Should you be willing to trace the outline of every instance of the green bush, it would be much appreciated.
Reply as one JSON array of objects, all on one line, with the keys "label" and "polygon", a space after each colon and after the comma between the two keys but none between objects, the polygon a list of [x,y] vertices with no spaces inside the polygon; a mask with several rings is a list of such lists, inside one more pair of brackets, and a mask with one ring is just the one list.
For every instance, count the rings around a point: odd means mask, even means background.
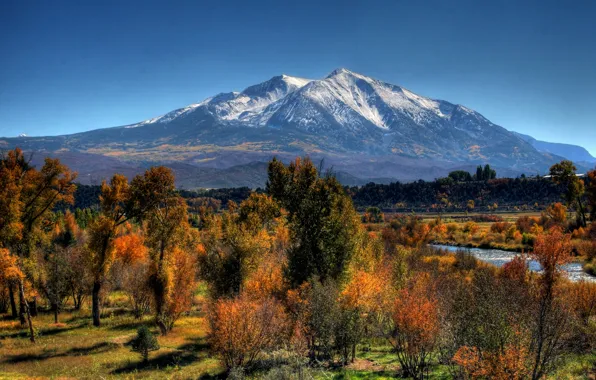
[{"label": "green bush", "polygon": [[144,325],[139,328],[137,332],[137,336],[133,339],[132,344],[132,350],[139,353],[142,357],[144,363],[148,362],[148,355],[150,351],[154,351],[160,349],[157,339],[147,326]]}]

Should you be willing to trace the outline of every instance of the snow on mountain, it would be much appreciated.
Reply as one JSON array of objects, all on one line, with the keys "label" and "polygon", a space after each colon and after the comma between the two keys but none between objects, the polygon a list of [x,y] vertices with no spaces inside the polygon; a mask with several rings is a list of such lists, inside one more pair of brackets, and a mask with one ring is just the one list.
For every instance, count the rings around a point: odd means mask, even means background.
[{"label": "snow on mountain", "polygon": [[269,105],[281,99],[287,95],[308,84],[312,80],[284,75],[273,77],[273,78],[267,81],[247,88],[241,92],[222,93],[198,103],[176,110],[162,116],[144,121],[139,123],[127,126],[124,128],[134,128],[149,124],[158,123],[167,123],[186,115],[200,107],[204,108],[216,117],[223,122],[244,122],[251,126],[255,115]]},{"label": "snow on mountain", "polygon": [[220,165],[229,165],[235,158],[243,163],[285,153],[288,157],[304,154],[332,155],[338,163],[357,166],[368,160],[376,161],[383,157],[391,163],[388,175],[406,160],[422,159],[440,164],[466,163],[471,164],[485,163],[518,171],[542,171],[561,158],[551,153],[541,152],[529,142],[488,120],[479,113],[464,106],[422,96],[402,87],[371,78],[342,68],[334,71],[325,78],[314,80],[282,75],[274,77],[262,83],[250,86],[239,92],[222,93],[155,118],[122,127],[102,129],[48,139],[28,139],[20,141],[31,149],[58,149],[82,152],[109,152],[114,155],[143,161],[164,160],[216,164],[214,157],[218,154]]},{"label": "snow on mountain", "polygon": [[[493,125],[476,112],[461,106],[456,106],[450,103],[420,96],[402,87],[382,82],[345,69],[337,69],[325,78],[320,80],[312,80],[284,75],[275,77],[267,81],[247,88],[241,92],[223,93],[164,115],[125,127],[134,128],[157,123],[168,123],[201,109],[206,111],[222,125],[241,125],[249,127],[270,127],[279,128],[285,125],[292,125],[307,131],[343,128],[354,131],[376,127],[381,131],[388,132],[408,124],[423,126],[436,125],[447,122],[452,118],[454,113],[465,114],[479,122]],[[454,127],[461,130],[466,124]]]}]

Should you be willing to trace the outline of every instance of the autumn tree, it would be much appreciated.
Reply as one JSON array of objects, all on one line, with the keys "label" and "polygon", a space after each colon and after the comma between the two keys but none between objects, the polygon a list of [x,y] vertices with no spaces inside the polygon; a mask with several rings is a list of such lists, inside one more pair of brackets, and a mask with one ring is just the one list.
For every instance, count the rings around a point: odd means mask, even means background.
[{"label": "autumn tree", "polygon": [[576,166],[570,161],[564,160],[550,167],[550,174],[556,183],[564,186],[566,190],[563,196],[568,206],[572,206],[578,211],[578,219],[582,226],[586,227],[586,220],[585,211],[582,198],[585,191],[584,181],[576,175]]},{"label": "autumn tree", "polygon": [[382,211],[377,207],[368,207],[365,212],[363,216],[363,222],[368,223],[380,223],[384,222],[384,215]]},{"label": "autumn tree", "polygon": [[[464,279],[455,282],[456,286],[453,292],[447,293],[447,299],[443,303],[447,328],[443,335],[442,344],[443,353],[465,374],[472,378],[479,378],[494,374],[500,378],[522,379],[531,371],[531,355],[529,347],[530,334],[529,327],[533,317],[531,287],[529,280],[526,258],[519,256],[498,270],[488,267],[479,267],[473,272],[471,281]],[[511,377],[503,376],[510,372]]]},{"label": "autumn tree", "polygon": [[550,205],[546,210],[542,212],[542,223],[545,227],[549,228],[555,226],[564,227],[567,220],[567,209],[562,203],[558,202],[557,203]]},{"label": "autumn tree", "polygon": [[236,367],[250,367],[260,358],[264,351],[277,348],[287,337],[289,332],[288,318],[281,305],[277,301],[270,299],[256,301],[246,297],[241,296],[231,299],[221,299],[215,302],[209,315],[211,331],[210,338],[213,350],[221,356],[228,371]]},{"label": "autumn tree", "polygon": [[421,276],[408,286],[400,291],[394,303],[392,314],[394,329],[388,340],[394,348],[404,376],[410,376],[416,379],[422,379],[428,367],[430,358],[436,344],[439,330],[439,322],[438,303],[431,288],[427,277]]},{"label": "autumn tree", "polygon": [[[0,248],[0,282],[5,283],[18,283],[22,284],[25,277],[18,264],[17,257],[11,254],[8,249]],[[35,342],[35,336],[32,324],[30,320],[31,316],[27,309],[26,315],[28,319],[28,324],[30,332],[30,338],[31,342]],[[24,291],[24,286],[22,285],[18,287],[21,293],[21,297],[25,298]],[[24,308],[28,308],[27,303]]]},{"label": "autumn tree", "polygon": [[93,221],[89,228],[90,232],[89,247],[89,259],[93,275],[92,304],[92,316],[94,326],[100,326],[100,292],[107,273],[113,262],[115,252],[113,243],[118,234],[119,229],[127,222],[134,219],[140,219],[153,209],[171,194],[174,189],[174,178],[169,169],[161,167],[153,167],[141,175],[136,176],[129,185],[127,178],[122,175],[114,175],[109,184],[104,181],[101,187],[100,206],[101,212],[98,218]]},{"label": "autumn tree", "polygon": [[356,250],[354,238],[357,232],[359,221],[350,199],[345,193],[343,188],[334,176],[329,173],[322,178],[315,166],[309,158],[303,159],[298,158],[288,166],[274,158],[269,164],[268,171],[267,191],[288,213],[291,246],[288,251],[288,261],[287,272],[292,285],[297,286],[308,280],[313,276],[318,276],[321,280],[342,278]]},{"label": "autumn tree", "polygon": [[54,315],[54,321],[58,324],[58,316],[63,306],[65,299],[72,295],[70,287],[70,280],[75,276],[81,276],[81,273],[73,273],[74,268],[71,265],[70,256],[76,253],[81,235],[73,214],[68,211],[64,216],[57,218],[55,222],[51,238],[51,244],[45,249],[40,249],[36,250],[36,259],[37,269],[34,275],[34,282],[36,286],[49,302]]},{"label": "autumn tree", "polygon": [[397,244],[409,247],[422,247],[431,239],[431,227],[419,217],[414,215],[397,215],[389,222],[389,226],[383,230],[383,237],[386,242],[392,244]]},{"label": "autumn tree", "polygon": [[522,340],[518,339],[506,344],[503,348],[493,352],[488,352],[482,353],[478,348],[465,346],[460,347],[453,358],[454,362],[461,367],[466,375],[473,379],[482,378],[520,380],[526,379],[532,374],[528,367],[529,353],[526,346]]},{"label": "autumn tree", "polygon": [[336,345],[344,364],[350,359],[353,363],[356,353],[356,347],[362,339],[377,337],[379,332],[383,330],[383,325],[386,321],[385,317],[386,311],[391,309],[391,304],[395,294],[394,290],[391,285],[392,281],[390,268],[385,265],[379,265],[370,271],[366,271],[361,269],[356,271],[339,295],[339,307],[340,307],[338,328],[336,334]]},{"label": "autumn tree", "polygon": [[553,228],[549,232],[538,237],[534,245],[534,249],[531,255],[542,266],[542,274],[538,281],[536,319],[534,325],[533,338],[531,344],[531,350],[534,356],[532,374],[533,379],[540,379],[552,369],[555,361],[562,352],[562,338],[568,327],[568,315],[561,297],[559,284],[562,276],[562,270],[561,266],[569,262],[572,249],[571,238],[569,234],[563,234],[559,228]]},{"label": "autumn tree", "polygon": [[468,200],[467,205],[467,210],[471,212],[474,208],[475,207],[475,203],[474,200]]},{"label": "autumn tree", "polygon": [[153,299],[153,295],[149,286],[148,281],[150,274],[150,262],[148,250],[145,245],[145,241],[142,231],[127,222],[124,226],[125,232],[121,235],[114,239],[114,248],[118,263],[122,269],[122,287],[128,294],[132,309],[133,315],[138,319],[148,312]]},{"label": "autumn tree", "polygon": [[216,298],[220,296],[231,296],[239,294],[248,278],[259,266],[262,259],[269,255],[273,248],[274,238],[274,221],[279,213],[279,206],[267,195],[253,193],[238,206],[233,202],[228,202],[228,211],[223,213],[208,229],[202,233],[202,243],[205,251],[200,257],[200,269],[202,277],[209,283],[212,295]]},{"label": "autumn tree", "polygon": [[596,169],[590,171],[587,173],[588,177],[588,185],[586,189],[590,214],[590,218],[592,221],[596,221]]},{"label": "autumn tree", "polygon": [[172,193],[147,214],[147,245],[150,249],[151,271],[149,282],[153,290],[156,320],[158,326],[163,335],[167,334],[173,327],[174,323],[181,313],[190,309],[190,301],[196,274],[194,260],[187,252],[193,251],[190,227],[188,221],[187,207],[185,201],[177,195]]},{"label": "autumn tree", "polygon": [[[46,158],[42,167],[38,170],[29,163],[21,149],[17,148],[0,157],[0,244],[15,254],[21,259],[28,259],[35,245],[49,232],[43,229],[43,224],[52,212],[55,205],[60,202],[73,203],[73,194],[76,188],[73,183],[77,173],[73,173],[57,159]],[[19,289],[20,310],[21,324],[28,322],[31,332],[33,330],[24,288],[25,277],[17,277],[16,285]],[[13,299],[15,282],[9,282],[9,291]],[[17,314],[13,304],[13,315]]]}]

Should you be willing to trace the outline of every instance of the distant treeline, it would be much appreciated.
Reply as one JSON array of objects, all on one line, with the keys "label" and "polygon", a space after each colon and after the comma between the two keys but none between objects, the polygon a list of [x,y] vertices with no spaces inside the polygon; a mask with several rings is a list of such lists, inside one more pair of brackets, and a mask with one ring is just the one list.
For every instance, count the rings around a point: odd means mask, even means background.
[{"label": "distant treeline", "polygon": [[[408,183],[397,182],[385,185],[372,183],[363,186],[345,187],[357,208],[362,209],[370,206],[399,211],[453,211],[469,209],[472,200],[476,211],[494,210],[496,205],[499,210],[506,210],[535,208],[541,209],[554,202],[560,201],[564,188],[555,184],[551,179],[538,177],[526,178],[502,178],[477,181],[478,180],[456,181],[451,176],[433,181],[419,181]],[[238,203],[247,198],[253,190],[247,187],[190,191],[180,189],[180,195],[187,199],[210,198],[219,201],[224,209],[230,200]],[[78,185],[75,195],[75,203],[72,208],[82,209],[96,206],[99,202],[100,186]],[[255,192],[264,192],[259,187]]]},{"label": "distant treeline", "polygon": [[[250,194],[253,190],[248,187],[242,187],[238,188],[231,188],[213,189],[192,191],[186,190],[179,190],[180,195],[186,199],[203,198],[212,198],[220,201],[222,206],[226,207],[228,201],[233,201],[239,203],[248,198]],[[78,209],[93,208],[99,206],[99,196],[101,192],[101,186],[95,185],[86,185],[78,184],[75,194],[75,204],[68,208],[74,209]],[[57,209],[63,209],[67,208],[65,205],[60,205]],[[257,189],[256,192],[263,192],[263,189]]]},{"label": "distant treeline", "polygon": [[348,191],[356,206],[360,208],[372,206],[388,209],[423,211],[437,209],[442,209],[446,211],[468,209],[472,206],[469,201],[473,201],[473,208],[481,210],[494,209],[496,205],[500,209],[527,208],[542,208],[554,202],[561,201],[561,195],[564,191],[563,187],[546,178],[503,178],[480,181],[471,181],[457,182],[448,176],[431,182],[421,181],[409,183],[392,183],[387,185],[370,183],[360,187],[349,187]]}]

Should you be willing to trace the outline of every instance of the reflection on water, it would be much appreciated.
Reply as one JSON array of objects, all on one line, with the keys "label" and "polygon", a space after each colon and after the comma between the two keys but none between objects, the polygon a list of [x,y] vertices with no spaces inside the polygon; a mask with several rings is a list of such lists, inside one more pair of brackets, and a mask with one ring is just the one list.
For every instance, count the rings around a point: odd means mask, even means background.
[{"label": "reflection on water", "polygon": [[[495,249],[471,248],[442,245],[430,245],[433,247],[443,249],[454,252],[458,250],[464,250],[480,260],[490,263],[499,267],[512,260],[518,253]],[[574,263],[565,264],[563,268],[566,272],[569,279],[573,281],[587,280],[588,281],[596,281],[596,278],[591,276],[584,272],[580,263]],[[533,260],[529,260],[529,269],[533,271],[541,271],[540,264]]]}]

